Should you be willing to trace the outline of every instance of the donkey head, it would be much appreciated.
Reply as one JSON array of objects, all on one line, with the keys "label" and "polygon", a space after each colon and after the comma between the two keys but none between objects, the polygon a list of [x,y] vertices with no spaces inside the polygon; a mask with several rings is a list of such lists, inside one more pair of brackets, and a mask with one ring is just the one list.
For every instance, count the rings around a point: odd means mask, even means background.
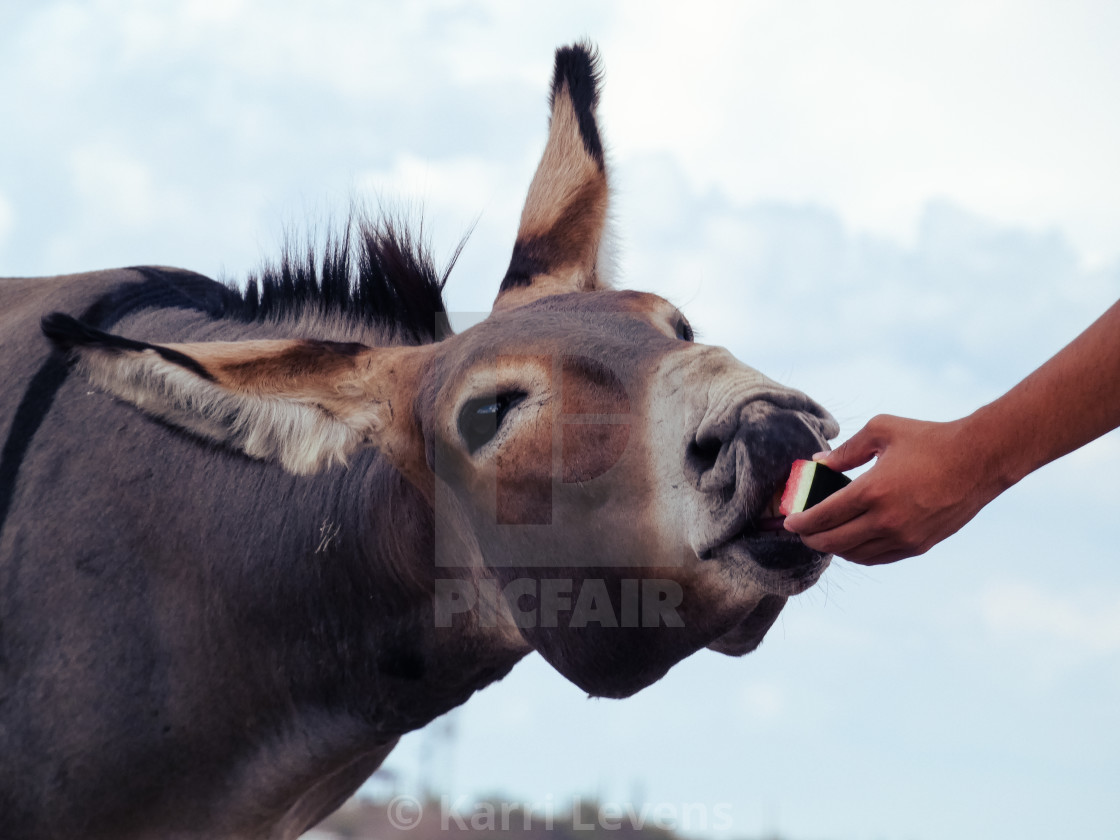
[{"label": "donkey head", "polygon": [[152,345],[97,332],[57,315],[44,322],[49,335],[75,350],[94,383],[169,422],[295,473],[313,473],[366,447],[375,448],[421,491],[434,513],[437,533],[434,622],[460,633],[505,634],[540,651],[565,676],[595,695],[625,696],[658,679],[674,663],[703,646],[738,655],[756,647],[789,596],[814,584],[829,561],[780,528],[775,501],[793,460],[819,451],[838,430],[834,420],[809,398],[739,363],[724,350],[695,344],[689,323],[675,306],[655,295],[610,289],[603,272],[602,244],[608,212],[607,173],[595,115],[598,83],[595,57],[586,46],[557,52],[549,138],[525,205],[511,261],[488,319],[455,336],[420,346],[372,346],[301,339]]}]

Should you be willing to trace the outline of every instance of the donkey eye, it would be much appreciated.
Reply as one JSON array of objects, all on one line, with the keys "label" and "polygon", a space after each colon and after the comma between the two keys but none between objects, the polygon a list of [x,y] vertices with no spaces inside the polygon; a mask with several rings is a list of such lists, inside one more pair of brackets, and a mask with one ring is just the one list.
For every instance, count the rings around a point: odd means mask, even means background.
[{"label": "donkey eye", "polygon": [[510,409],[522,401],[527,395],[521,392],[508,392],[502,394],[478,398],[468,401],[460,412],[459,421],[459,430],[467,446],[468,451],[472,454],[492,439],[496,434]]},{"label": "donkey eye", "polygon": [[680,340],[691,342],[694,340],[694,333],[689,323],[682,316],[677,321],[675,325],[675,336]]}]

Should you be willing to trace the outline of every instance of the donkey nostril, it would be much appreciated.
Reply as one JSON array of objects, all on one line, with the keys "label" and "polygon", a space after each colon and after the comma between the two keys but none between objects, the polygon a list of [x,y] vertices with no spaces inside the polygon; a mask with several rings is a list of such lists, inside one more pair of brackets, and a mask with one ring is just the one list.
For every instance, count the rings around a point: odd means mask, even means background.
[{"label": "donkey nostril", "polygon": [[735,463],[735,459],[726,457],[728,443],[714,437],[704,437],[691,442],[687,445],[684,461],[686,474],[697,489],[706,494],[714,494],[718,504],[725,505],[731,502],[735,494],[737,482]]},{"label": "donkey nostril", "polygon": [[703,440],[695,440],[689,444],[687,452],[687,459],[690,466],[701,476],[714,468],[722,447],[721,441],[713,438],[708,438]]}]

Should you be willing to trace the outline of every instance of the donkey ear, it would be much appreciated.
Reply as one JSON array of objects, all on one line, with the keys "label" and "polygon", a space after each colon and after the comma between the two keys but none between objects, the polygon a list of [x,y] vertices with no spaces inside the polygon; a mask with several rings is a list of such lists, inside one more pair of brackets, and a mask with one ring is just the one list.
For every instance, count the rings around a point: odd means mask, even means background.
[{"label": "donkey ear", "polygon": [[582,43],[557,50],[551,97],[550,131],[545,151],[529,189],[509,267],[502,282],[494,308],[518,306],[545,295],[594,290],[608,287],[603,272],[608,260],[600,258],[608,214],[608,188],[604,154],[595,115],[599,94],[600,69],[598,56],[590,45]]},{"label": "donkey ear", "polygon": [[294,474],[312,474],[335,462],[345,463],[348,456],[365,446],[377,446],[414,483],[430,482],[421,439],[410,405],[425,347],[370,348],[365,345],[306,340],[263,340],[155,345],[99,331],[58,312],[43,319],[42,330],[60,348],[77,357],[80,368],[95,385],[151,414],[202,437],[235,448],[255,458],[275,461]]}]

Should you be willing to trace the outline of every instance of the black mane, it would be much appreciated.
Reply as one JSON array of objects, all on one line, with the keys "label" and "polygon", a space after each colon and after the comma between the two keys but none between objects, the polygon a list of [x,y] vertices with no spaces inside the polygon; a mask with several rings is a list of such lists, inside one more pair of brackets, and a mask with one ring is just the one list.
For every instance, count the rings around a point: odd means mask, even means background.
[{"label": "black mane", "polygon": [[315,244],[297,246],[289,238],[278,263],[267,263],[257,272],[250,274],[236,314],[249,320],[275,319],[306,314],[338,315],[388,330],[399,339],[416,344],[438,341],[451,333],[441,292],[464,243],[460,243],[443,272],[439,272],[423,242],[403,225],[390,219],[371,220],[362,214],[352,213],[341,233],[328,234],[321,247],[321,259]]}]

